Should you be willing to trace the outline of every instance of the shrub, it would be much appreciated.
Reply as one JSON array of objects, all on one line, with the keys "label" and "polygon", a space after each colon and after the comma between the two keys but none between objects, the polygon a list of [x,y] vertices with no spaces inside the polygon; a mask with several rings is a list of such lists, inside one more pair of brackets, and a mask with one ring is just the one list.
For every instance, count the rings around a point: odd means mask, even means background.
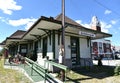
[{"label": "shrub", "polygon": [[119,65],[115,67],[114,72],[115,75],[120,75],[120,65]]}]

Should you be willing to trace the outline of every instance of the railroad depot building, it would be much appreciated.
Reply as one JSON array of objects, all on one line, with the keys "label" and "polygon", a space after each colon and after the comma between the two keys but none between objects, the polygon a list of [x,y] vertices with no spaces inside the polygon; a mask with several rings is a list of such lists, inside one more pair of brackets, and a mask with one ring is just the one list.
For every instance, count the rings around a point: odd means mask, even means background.
[{"label": "railroad depot building", "polygon": [[[42,16],[32,25],[28,31],[25,31],[19,30],[14,33],[9,37],[7,37],[5,41],[0,44],[3,45],[9,49],[9,53],[14,56],[18,51],[21,55],[26,56],[37,62],[42,65],[44,65],[44,63],[42,63],[46,57],[47,55],[49,58],[49,60],[54,60],[52,61],[58,62],[59,52],[60,48],[61,36],[61,20],[62,14],[61,14],[54,18],[52,17],[46,17]],[[112,35],[107,33],[101,32],[101,29],[99,21],[98,22],[97,17],[93,17],[93,25],[94,29],[89,29],[85,27],[82,26],[66,16],[65,17],[65,63],[69,68],[73,68],[79,66],[84,66],[88,65],[91,66],[93,65],[92,58],[91,40],[99,39],[108,37],[112,37]]]}]

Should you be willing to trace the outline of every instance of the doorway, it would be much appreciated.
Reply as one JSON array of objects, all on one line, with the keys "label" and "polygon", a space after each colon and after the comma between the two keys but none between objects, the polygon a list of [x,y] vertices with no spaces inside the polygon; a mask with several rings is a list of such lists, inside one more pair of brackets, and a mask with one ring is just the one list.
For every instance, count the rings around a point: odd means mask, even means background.
[{"label": "doorway", "polygon": [[79,38],[77,37],[71,37],[71,54],[72,66],[75,66],[80,65],[80,59],[79,46]]},{"label": "doorway", "polygon": [[44,59],[47,54],[47,37],[46,37],[44,38],[43,39],[43,57]]},{"label": "doorway", "polygon": [[36,61],[37,59],[37,55],[38,45],[38,41],[36,41],[34,45],[34,55],[32,56],[34,56],[33,60]]}]

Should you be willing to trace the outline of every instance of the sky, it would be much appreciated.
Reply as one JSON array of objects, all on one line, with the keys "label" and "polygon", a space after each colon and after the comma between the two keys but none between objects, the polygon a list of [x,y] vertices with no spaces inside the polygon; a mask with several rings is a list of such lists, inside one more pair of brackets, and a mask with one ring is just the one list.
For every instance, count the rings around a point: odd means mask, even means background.
[{"label": "sky", "polygon": [[[19,30],[28,30],[32,24],[34,24],[35,21],[42,16],[51,17],[49,16],[55,17],[61,13],[61,5],[62,0],[0,0],[0,43],[16,31]],[[91,20],[93,16],[97,16],[101,24],[102,32],[104,32],[112,34],[113,36],[110,38],[112,45],[120,46],[120,9],[120,5],[119,7],[120,0],[65,0],[65,15],[79,23],[84,26],[88,28],[90,28],[90,26]]]}]

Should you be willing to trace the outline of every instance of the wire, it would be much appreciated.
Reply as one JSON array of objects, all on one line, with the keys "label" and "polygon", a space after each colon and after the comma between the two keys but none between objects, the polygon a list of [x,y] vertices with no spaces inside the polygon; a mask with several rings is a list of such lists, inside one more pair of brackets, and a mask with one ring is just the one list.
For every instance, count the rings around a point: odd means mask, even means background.
[{"label": "wire", "polygon": [[105,8],[106,9],[110,10],[111,11],[115,14],[120,17],[120,14],[117,12],[109,8],[96,0],[92,0],[96,2],[94,3],[96,3],[101,6]]}]

